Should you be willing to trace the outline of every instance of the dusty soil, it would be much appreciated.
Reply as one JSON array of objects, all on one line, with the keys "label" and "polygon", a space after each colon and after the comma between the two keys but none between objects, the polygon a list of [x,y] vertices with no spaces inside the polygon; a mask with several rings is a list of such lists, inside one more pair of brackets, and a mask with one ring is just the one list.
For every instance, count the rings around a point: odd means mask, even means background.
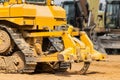
[{"label": "dusty soil", "polygon": [[91,66],[90,66],[89,70],[88,70],[86,75],[80,75],[76,73],[76,70],[79,70],[79,64],[73,64],[73,66],[72,70],[67,69],[69,70],[68,71],[63,73],[59,73],[53,74],[47,73],[31,74],[0,74],[0,80],[120,80],[120,55],[115,55],[109,56],[107,57],[109,57],[108,60],[110,61],[102,62],[92,62]]}]

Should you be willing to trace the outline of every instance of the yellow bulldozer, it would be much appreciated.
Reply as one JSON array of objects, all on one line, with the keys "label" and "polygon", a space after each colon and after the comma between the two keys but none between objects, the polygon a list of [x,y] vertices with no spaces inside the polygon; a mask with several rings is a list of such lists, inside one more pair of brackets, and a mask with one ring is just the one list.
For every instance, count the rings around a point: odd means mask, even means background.
[{"label": "yellow bulldozer", "polygon": [[[86,74],[85,73],[89,67],[91,61],[94,60],[102,60],[106,57],[104,54],[97,52],[94,48],[93,44],[84,31],[79,32],[81,31],[75,30],[73,26],[67,24],[66,18],[66,14],[64,9],[58,6],[54,5],[52,0],[0,0],[0,72],[7,73],[31,73],[35,71],[54,71],[52,72],[59,71],[66,71],[70,66],[71,68],[71,63],[76,62],[83,63],[82,67],[80,70],[81,75],[82,74]],[[76,36],[79,37],[79,38],[74,37]]]}]

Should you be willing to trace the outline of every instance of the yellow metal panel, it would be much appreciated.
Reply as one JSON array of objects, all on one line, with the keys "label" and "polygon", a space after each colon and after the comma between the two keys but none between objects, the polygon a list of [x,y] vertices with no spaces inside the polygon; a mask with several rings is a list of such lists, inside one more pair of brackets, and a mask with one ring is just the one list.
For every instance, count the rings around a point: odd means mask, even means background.
[{"label": "yellow metal panel", "polygon": [[48,6],[40,6],[36,5],[36,16],[39,17],[53,17],[54,19],[54,17],[51,12]]},{"label": "yellow metal panel", "polygon": [[58,37],[62,36],[65,32],[61,31],[58,31],[54,32],[34,32],[27,35],[29,37]]},{"label": "yellow metal panel", "polygon": [[78,45],[80,49],[85,49],[86,47],[84,43],[75,37],[73,37],[74,42],[75,41],[77,47]]},{"label": "yellow metal panel", "polygon": [[[66,31],[56,31],[54,32],[34,32],[27,35],[30,37],[40,37],[40,36],[44,37],[42,36],[46,37],[50,36],[53,37],[51,36],[57,37],[61,36],[66,33],[68,32]],[[72,35],[75,36],[79,36],[80,34],[80,32],[72,32]]]},{"label": "yellow metal panel", "polygon": [[[65,11],[61,8],[57,6],[41,6],[37,5],[25,4],[13,4],[15,5],[5,6],[5,7],[2,5],[0,5],[0,10],[1,8],[0,13],[1,11],[0,16],[3,17],[10,17],[14,19],[12,20],[9,20],[13,22],[13,20],[14,20],[14,23],[19,23],[21,23],[17,25],[22,25],[22,24],[24,25],[23,23],[25,23],[25,25],[27,24],[33,25],[33,24],[34,22],[36,26],[37,24],[39,29],[43,29],[44,27],[48,27],[48,29],[53,29],[55,25],[56,26],[62,25],[67,23],[65,19],[66,18],[65,13]],[[32,20],[29,20],[29,19],[22,21],[19,22],[20,21],[18,19],[18,18],[22,18],[25,17],[36,17]],[[9,19],[4,19],[7,20]],[[18,21],[18,22],[16,22],[15,21]]]},{"label": "yellow metal panel", "polygon": [[19,18],[15,17],[17,18],[12,17],[14,18],[0,18],[0,20],[6,20],[13,23],[20,25],[34,25],[35,23],[34,19],[26,18],[21,17]]},{"label": "yellow metal panel", "polygon": [[24,23],[23,22],[23,18],[8,18],[7,20],[11,22],[16,24],[23,25]]},{"label": "yellow metal panel", "polygon": [[43,29],[43,27],[49,27],[49,29],[52,29],[54,24],[55,24],[54,17],[51,12],[48,6],[36,6],[36,17],[37,15],[36,20],[36,25],[39,25],[39,29]]},{"label": "yellow metal panel", "polygon": [[80,31],[75,31],[77,32],[74,31],[70,34],[73,36],[80,36]]},{"label": "yellow metal panel", "polygon": [[0,20],[5,20],[16,24],[23,25],[24,23],[23,22],[23,18],[0,18]]},{"label": "yellow metal panel", "polygon": [[13,17],[24,17],[22,16],[35,17],[36,15],[36,10],[35,6],[31,5],[23,4],[18,4],[20,5],[16,4],[10,7],[10,16]]},{"label": "yellow metal panel", "polygon": [[0,5],[0,17],[9,17],[9,10],[10,4],[9,6],[5,6],[1,4]]},{"label": "yellow metal panel", "polygon": [[34,18],[24,18],[24,22],[23,20],[24,25],[34,25],[35,23],[35,22]]},{"label": "yellow metal panel", "polygon": [[[54,6],[50,7],[51,6],[36,6],[36,17],[37,15],[36,21],[36,25],[39,25],[39,29],[43,29],[43,27],[49,27],[49,29],[53,29],[54,26],[57,26],[61,25],[66,24],[65,15],[65,13],[63,16],[64,10],[62,9],[59,10],[59,7],[56,6],[56,10],[53,9]],[[56,14],[54,13],[59,12]],[[59,14],[60,13],[62,14]]]},{"label": "yellow metal panel", "polygon": [[52,17],[37,17],[36,19],[36,23],[35,21],[36,25],[39,25],[39,29],[44,29],[42,28],[48,27],[48,29],[53,29],[53,27],[55,24],[54,18]]},{"label": "yellow metal panel", "polygon": [[58,6],[49,6],[50,10],[51,10],[53,15],[54,15],[54,18],[66,18],[65,10],[62,8]]},{"label": "yellow metal panel", "polygon": [[58,52],[56,53],[51,53],[51,55],[42,55],[37,58],[37,62],[47,62],[54,61],[58,61],[57,54],[58,56]]},{"label": "yellow metal panel", "polygon": [[10,7],[10,17],[18,17],[23,16],[24,12],[22,6],[23,8],[23,4],[17,5],[19,4],[16,4]]},{"label": "yellow metal panel", "polygon": [[84,31],[82,31],[81,34],[80,39],[86,46],[90,48],[90,52],[88,53],[92,53],[94,49],[93,50],[94,46],[93,48],[93,43],[92,42]]},{"label": "yellow metal panel", "polygon": [[23,6],[24,12],[24,16],[35,17],[36,15],[36,6],[34,5],[24,4],[24,8]]},{"label": "yellow metal panel", "polygon": [[16,0],[9,0],[9,4],[16,4],[17,3]]},{"label": "yellow metal panel", "polygon": [[55,22],[54,26],[58,26],[62,25],[67,24],[67,22],[65,18],[55,18],[54,24]]}]

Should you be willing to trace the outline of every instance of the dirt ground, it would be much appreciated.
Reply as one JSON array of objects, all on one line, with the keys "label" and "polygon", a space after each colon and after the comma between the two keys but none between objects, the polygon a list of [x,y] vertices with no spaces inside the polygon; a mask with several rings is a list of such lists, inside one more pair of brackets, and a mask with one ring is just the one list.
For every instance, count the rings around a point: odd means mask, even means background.
[{"label": "dirt ground", "polygon": [[86,75],[80,75],[76,73],[76,70],[79,70],[79,64],[73,64],[72,70],[67,69],[69,70],[68,71],[63,73],[59,73],[53,74],[47,73],[31,74],[2,74],[1,72],[0,76],[0,80],[120,80],[120,55],[110,55],[112,56],[107,56],[109,57],[108,60],[110,61],[102,62],[92,62],[91,66],[90,66],[89,70],[88,70]]}]

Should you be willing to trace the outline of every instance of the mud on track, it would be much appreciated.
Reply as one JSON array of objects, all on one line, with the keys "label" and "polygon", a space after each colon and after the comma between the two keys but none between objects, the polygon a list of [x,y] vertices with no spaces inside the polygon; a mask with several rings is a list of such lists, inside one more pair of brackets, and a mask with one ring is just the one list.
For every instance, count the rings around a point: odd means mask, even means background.
[{"label": "mud on track", "polygon": [[120,80],[120,55],[110,55],[112,56],[108,56],[109,61],[105,62],[92,62],[91,66],[90,66],[89,70],[88,70],[86,75],[80,75],[75,71],[79,70],[79,64],[73,64],[72,70],[67,69],[69,70],[68,71],[63,73],[58,73],[54,74],[48,73],[30,74],[2,74],[1,72],[0,76],[0,80]]}]

